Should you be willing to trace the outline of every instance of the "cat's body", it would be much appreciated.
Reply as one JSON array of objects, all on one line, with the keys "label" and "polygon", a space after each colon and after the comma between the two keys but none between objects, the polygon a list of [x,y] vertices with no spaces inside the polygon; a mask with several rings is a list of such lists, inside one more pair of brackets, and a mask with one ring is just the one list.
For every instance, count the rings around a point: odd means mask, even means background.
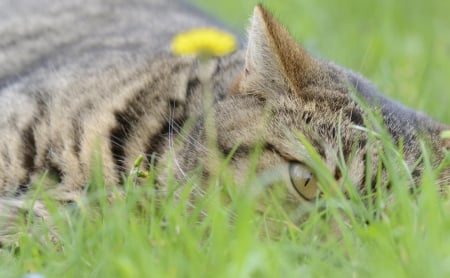
[{"label": "cat's body", "polygon": [[[173,36],[182,31],[205,26],[215,26],[214,22],[177,1],[152,0],[148,1],[62,1],[45,3],[22,0],[1,3],[0,10],[0,179],[0,216],[10,217],[27,206],[24,200],[30,186],[46,172],[56,176],[57,183],[44,186],[50,196],[60,201],[73,201],[80,197],[89,179],[94,153],[99,150],[103,160],[105,177],[108,184],[120,184],[122,174],[130,170],[135,159],[141,154],[155,159],[156,166],[164,170],[167,165],[173,166],[175,176],[181,179],[200,164],[203,168],[203,175],[208,176],[215,166],[207,148],[203,96],[205,88],[212,88],[219,151],[225,155],[239,145],[231,163],[237,181],[245,176],[249,152],[257,143],[264,142],[258,170],[263,171],[275,166],[288,168],[291,164],[307,165],[308,156],[298,142],[293,142],[293,131],[299,131],[310,141],[338,180],[337,166],[338,140],[343,144],[345,154],[349,157],[355,144],[359,146],[348,165],[355,184],[365,183],[365,160],[367,136],[354,125],[363,126],[362,111],[350,95],[351,87],[374,107],[379,107],[388,130],[395,140],[404,140],[405,160],[412,167],[420,157],[419,137],[424,137],[436,152],[436,164],[442,157],[442,148],[449,144],[440,139],[439,133],[448,127],[379,95],[371,84],[352,72],[326,62],[319,61],[309,56],[267,12],[259,7],[255,9],[247,48],[221,58],[213,58],[203,63],[191,56],[182,57],[171,54],[170,45]],[[315,193],[304,193],[294,185],[288,185],[293,194],[300,193],[298,197],[312,197]],[[179,138],[181,143],[174,145],[176,135],[187,121],[190,127]],[[36,214],[45,213],[39,200],[35,204]],[[157,181],[163,185],[166,177],[162,174]],[[7,234],[5,227],[0,235]]]},{"label": "cat's body", "polygon": [[[186,90],[195,89],[196,75],[197,68],[193,58],[174,57],[170,52],[170,44],[174,35],[183,30],[211,25],[211,21],[189,10],[187,5],[172,1],[91,1],[85,2],[61,1],[57,3],[39,3],[39,10],[27,1],[17,1],[10,7],[1,9],[10,11],[8,17],[2,21],[1,40],[2,65],[0,69],[1,93],[2,163],[0,167],[1,186],[0,191],[2,195],[18,195],[29,182],[29,174],[35,170],[47,168],[64,174],[65,183],[74,187],[83,186],[89,173],[89,162],[96,145],[96,138],[102,141],[106,175],[113,182],[120,182],[116,167],[126,171],[139,153],[153,152],[151,145],[162,145],[160,135],[167,132],[167,123],[172,120],[188,119],[189,113],[183,105],[189,102]],[[218,74],[229,70],[225,61],[216,65]],[[146,122],[144,130],[140,131],[137,122]],[[140,133],[135,139],[128,140],[132,133]],[[111,148],[118,155],[112,158]],[[237,65],[233,73],[237,74]],[[171,110],[175,114],[170,118]]]}]

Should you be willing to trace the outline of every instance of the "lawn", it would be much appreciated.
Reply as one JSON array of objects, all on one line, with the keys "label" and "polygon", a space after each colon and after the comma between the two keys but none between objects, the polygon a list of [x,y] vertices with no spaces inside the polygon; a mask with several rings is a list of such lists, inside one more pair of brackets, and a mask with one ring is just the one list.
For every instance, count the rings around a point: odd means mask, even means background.
[{"label": "lawn", "polygon": [[[381,137],[386,151],[384,162],[391,176],[392,192],[387,192],[380,188],[369,202],[361,196],[352,196],[350,200],[331,194],[315,204],[308,204],[294,215],[304,219],[299,225],[279,203],[275,192],[263,197],[274,201],[265,208],[265,213],[257,213],[259,197],[236,189],[224,170],[218,176],[222,187],[210,186],[204,198],[191,208],[188,194],[195,182],[187,186],[182,198],[176,202],[170,195],[162,197],[155,194],[152,174],[144,186],[136,187],[132,175],[125,187],[126,197],[112,201],[106,196],[100,170],[94,170],[92,184],[85,201],[79,204],[77,209],[61,208],[48,201],[53,216],[52,228],[31,221],[22,223],[23,234],[20,238],[20,248],[9,247],[0,250],[0,277],[21,277],[27,273],[36,273],[46,277],[450,277],[450,202],[437,193],[435,180],[436,172],[428,168],[421,183],[421,190],[410,194],[406,187],[408,176],[394,166],[401,164],[401,155],[385,135]],[[448,15],[450,2],[438,0],[420,1],[395,0],[366,1],[348,0],[339,1],[273,0],[263,2],[304,46],[318,57],[331,60],[362,73],[375,83],[381,91],[407,105],[424,111],[443,122],[450,123],[449,103],[450,99],[450,22]],[[244,30],[253,7],[252,1],[218,1],[196,0],[201,6],[237,30]],[[316,172],[323,183],[331,182],[331,177],[317,160]],[[47,236],[30,236],[27,232],[30,227],[44,235],[52,234],[47,230],[53,228],[58,231],[54,238]]]}]

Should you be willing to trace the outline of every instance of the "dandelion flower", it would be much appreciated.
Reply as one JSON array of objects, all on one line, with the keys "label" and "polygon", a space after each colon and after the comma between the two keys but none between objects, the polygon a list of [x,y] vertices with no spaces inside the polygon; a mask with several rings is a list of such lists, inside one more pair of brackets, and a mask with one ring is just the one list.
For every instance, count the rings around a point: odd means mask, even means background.
[{"label": "dandelion flower", "polygon": [[224,56],[236,50],[237,44],[235,38],[228,33],[211,28],[199,28],[177,34],[172,41],[172,50],[176,55],[191,54],[195,54],[209,56]]}]

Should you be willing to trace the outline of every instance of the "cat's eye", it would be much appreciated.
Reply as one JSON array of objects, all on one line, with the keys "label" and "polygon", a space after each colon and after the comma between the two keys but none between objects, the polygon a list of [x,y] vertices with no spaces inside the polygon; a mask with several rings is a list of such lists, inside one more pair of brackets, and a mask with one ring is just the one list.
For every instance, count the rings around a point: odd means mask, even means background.
[{"label": "cat's eye", "polygon": [[320,192],[318,186],[317,180],[311,171],[304,165],[300,163],[294,162],[289,163],[289,174],[292,185],[297,193],[303,198],[309,201],[314,200]]}]

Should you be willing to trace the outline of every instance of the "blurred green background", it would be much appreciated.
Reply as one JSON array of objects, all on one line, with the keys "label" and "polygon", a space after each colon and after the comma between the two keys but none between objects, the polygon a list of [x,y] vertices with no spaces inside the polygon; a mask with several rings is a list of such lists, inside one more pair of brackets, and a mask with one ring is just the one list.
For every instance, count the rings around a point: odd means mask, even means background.
[{"label": "blurred green background", "polygon": [[385,94],[413,108],[423,110],[439,120],[450,123],[450,112],[448,108],[450,101],[450,1],[434,0],[425,1],[391,0],[366,1],[352,0],[337,1],[333,0],[278,0],[254,1],[230,0],[226,1],[210,0],[195,0],[198,5],[245,35],[245,30],[255,4],[261,2],[285,25],[294,37],[314,55],[337,63],[361,73],[369,79]]}]

